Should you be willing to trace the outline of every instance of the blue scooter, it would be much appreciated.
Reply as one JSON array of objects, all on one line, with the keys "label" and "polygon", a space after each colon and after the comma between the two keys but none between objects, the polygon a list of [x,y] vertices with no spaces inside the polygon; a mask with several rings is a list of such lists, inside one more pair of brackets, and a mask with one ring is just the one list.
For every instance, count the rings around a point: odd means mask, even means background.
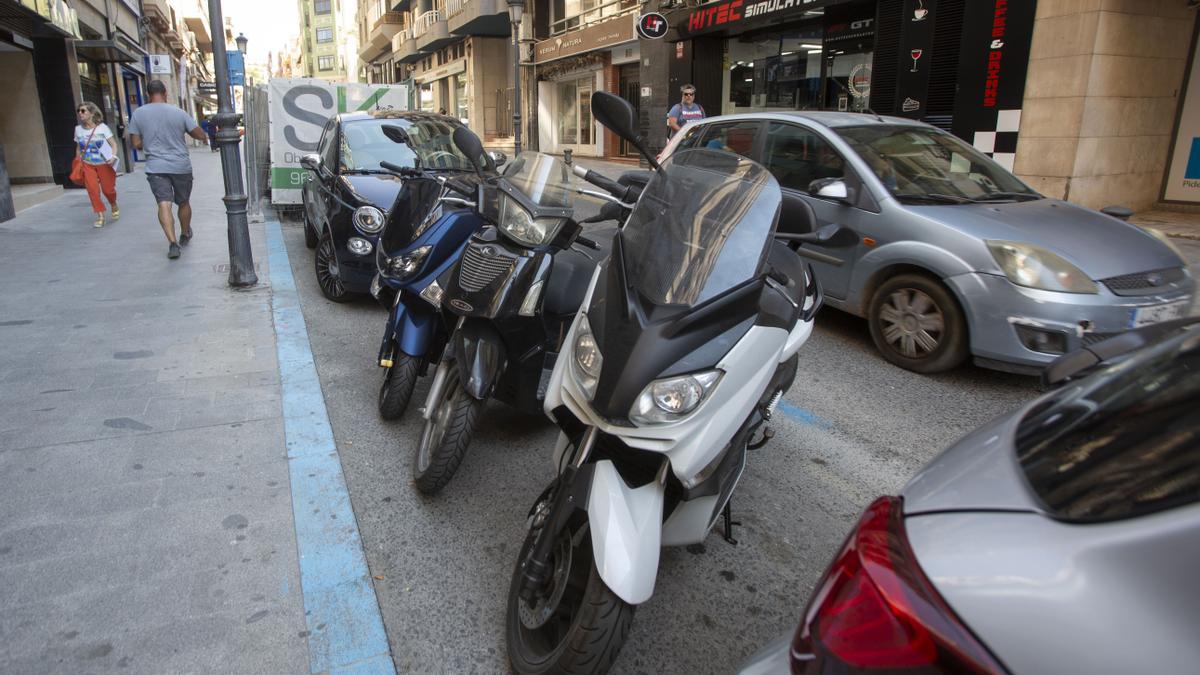
[{"label": "blue scooter", "polygon": [[[428,362],[440,354],[449,336],[440,313],[441,288],[436,282],[461,256],[472,234],[483,226],[484,222],[470,205],[486,175],[477,165],[475,173],[449,176],[381,162],[381,168],[406,178],[379,239],[376,256],[378,271],[371,285],[371,295],[390,311],[378,355],[378,364],[386,371],[378,399],[380,416],[387,420],[398,419],[407,407],[417,379],[425,373]],[[465,128],[455,131],[468,133]]]}]

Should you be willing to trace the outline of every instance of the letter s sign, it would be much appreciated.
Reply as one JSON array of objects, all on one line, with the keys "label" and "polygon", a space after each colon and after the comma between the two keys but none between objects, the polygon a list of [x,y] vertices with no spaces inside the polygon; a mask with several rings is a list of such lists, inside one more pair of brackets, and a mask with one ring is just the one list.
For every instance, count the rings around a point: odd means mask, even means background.
[{"label": "letter s sign", "polygon": [[[318,130],[316,140],[309,142],[300,140],[295,126],[289,125],[284,128],[284,135],[287,142],[299,151],[310,152],[317,150],[320,132],[332,114],[334,102],[333,95],[323,88],[310,86],[295,86],[285,93],[282,102],[283,107],[287,114],[299,121],[312,123]],[[313,95],[317,97],[325,110],[318,112],[302,109],[296,100],[303,95]]]}]

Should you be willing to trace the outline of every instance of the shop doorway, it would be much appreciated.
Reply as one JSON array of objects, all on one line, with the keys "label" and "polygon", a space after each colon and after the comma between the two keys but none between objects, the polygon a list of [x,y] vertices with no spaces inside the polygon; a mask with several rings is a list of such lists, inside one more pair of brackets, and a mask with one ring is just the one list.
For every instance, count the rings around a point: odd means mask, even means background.
[{"label": "shop doorway", "polygon": [[[619,95],[632,105],[640,118],[640,91],[639,72],[639,63],[623,64],[618,67]],[[624,138],[620,142],[619,155],[629,157],[636,157],[640,156],[637,150]]]},{"label": "shop doorway", "polygon": [[[143,104],[141,85],[141,78],[136,74],[127,70],[122,70],[122,76],[124,81],[125,103],[125,107],[126,119],[130,119],[134,111]],[[139,150],[129,147],[134,162],[145,161]]]},{"label": "shop doorway", "polygon": [[557,88],[557,103],[558,113],[557,128],[559,150],[570,149],[578,154],[591,156],[595,154],[594,124],[591,112],[591,96],[594,90],[594,76],[590,74],[582,78],[559,82]]},{"label": "shop doorway", "polygon": [[825,58],[825,95],[824,108],[842,111],[865,112],[870,108],[870,100],[873,54],[873,50],[852,51],[830,50]]}]

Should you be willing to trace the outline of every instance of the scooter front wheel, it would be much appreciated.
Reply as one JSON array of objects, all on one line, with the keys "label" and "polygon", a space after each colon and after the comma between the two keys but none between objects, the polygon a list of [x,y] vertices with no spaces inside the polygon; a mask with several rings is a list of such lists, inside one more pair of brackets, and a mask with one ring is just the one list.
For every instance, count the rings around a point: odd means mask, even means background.
[{"label": "scooter front wheel", "polygon": [[463,387],[458,368],[450,363],[441,396],[431,404],[433,408],[425,422],[417,452],[414,458],[413,475],[418,490],[425,494],[434,494],[440,491],[451,479],[459,467],[470,444],[480,414],[485,402],[472,397]]},{"label": "scooter front wheel", "polygon": [[596,568],[587,521],[578,517],[560,534],[550,561],[552,573],[546,587],[540,590],[533,604],[521,597],[525,562],[533,546],[537,529],[531,528],[522,547],[509,589],[506,613],[506,640],[509,662],[514,671],[523,675],[550,673],[606,673],[611,668],[631,628],[635,607],[623,601],[607,587]]},{"label": "scooter front wheel", "polygon": [[378,406],[381,417],[385,420],[395,420],[401,417],[409,404],[420,370],[420,359],[414,358],[397,351],[393,359],[393,365],[386,369],[385,377],[380,389],[378,400]]}]

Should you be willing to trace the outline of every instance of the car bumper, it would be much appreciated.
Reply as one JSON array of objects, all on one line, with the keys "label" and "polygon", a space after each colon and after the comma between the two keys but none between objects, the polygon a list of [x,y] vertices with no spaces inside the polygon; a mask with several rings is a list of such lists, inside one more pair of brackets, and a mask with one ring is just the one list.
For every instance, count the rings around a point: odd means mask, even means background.
[{"label": "car bumper", "polygon": [[[347,291],[354,293],[367,294],[370,290],[372,280],[378,272],[375,249],[378,244],[378,236],[364,236],[356,231],[352,231],[335,236],[335,246],[339,270],[342,282]],[[348,244],[350,237],[359,237],[367,240],[372,244],[371,249],[366,255],[360,255],[350,250]]]},{"label": "car bumper", "polygon": [[[971,273],[948,278],[947,282],[963,303],[969,329],[972,354],[979,360],[1037,368],[1049,363],[1060,355],[1130,329],[1136,316],[1145,316],[1139,310],[1177,303],[1182,316],[1190,315],[1194,296],[1194,280],[1189,277],[1183,287],[1162,294],[1130,297],[1116,296],[1102,287],[1098,294],[1078,294],[1044,291],[1017,286],[1004,277],[990,274]],[[1041,344],[1038,350],[1028,346],[1033,340],[1047,340],[1049,344]]]}]

